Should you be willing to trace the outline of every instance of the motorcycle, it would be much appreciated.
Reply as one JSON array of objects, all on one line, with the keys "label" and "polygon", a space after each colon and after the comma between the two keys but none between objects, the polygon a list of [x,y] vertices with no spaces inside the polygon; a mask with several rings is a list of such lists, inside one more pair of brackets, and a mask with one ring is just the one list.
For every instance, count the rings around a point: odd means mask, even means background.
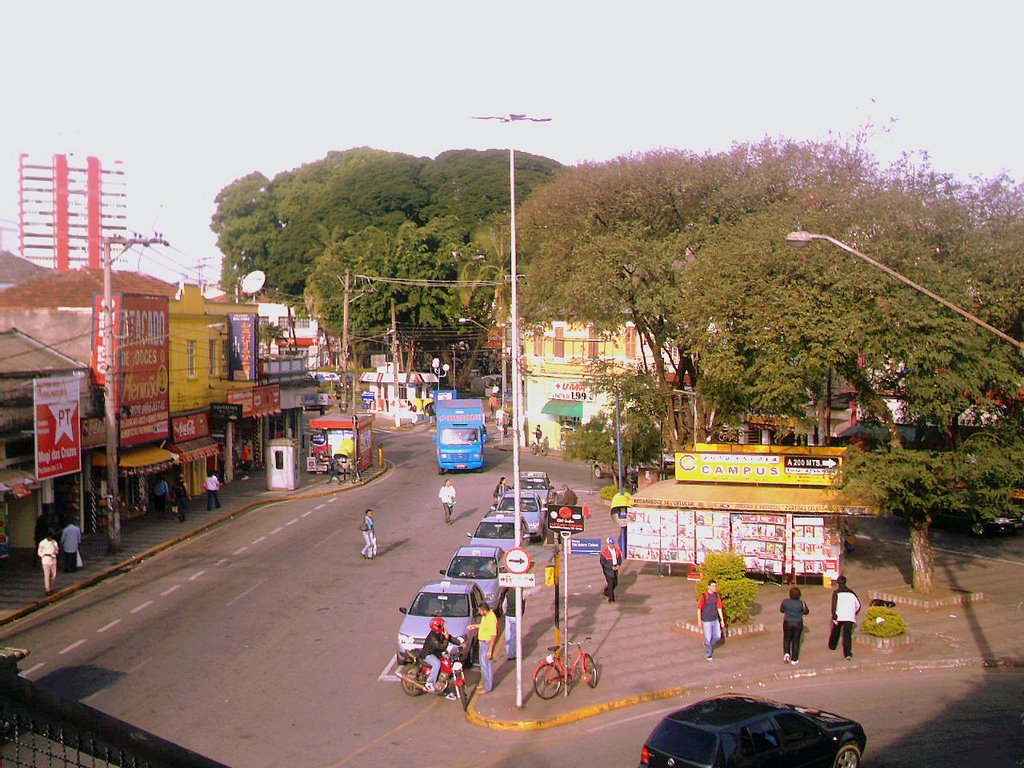
[{"label": "motorcycle", "polygon": [[[451,688],[464,711],[468,708],[468,695],[465,688],[465,676],[464,665],[460,658],[457,649],[454,653],[452,648],[457,648],[465,642],[462,638],[456,638],[458,645],[454,645],[440,655],[440,666],[433,693],[439,696],[447,696]],[[404,665],[399,671],[399,676],[403,693],[413,697],[432,692],[427,688],[426,681],[432,667],[423,661]]]}]

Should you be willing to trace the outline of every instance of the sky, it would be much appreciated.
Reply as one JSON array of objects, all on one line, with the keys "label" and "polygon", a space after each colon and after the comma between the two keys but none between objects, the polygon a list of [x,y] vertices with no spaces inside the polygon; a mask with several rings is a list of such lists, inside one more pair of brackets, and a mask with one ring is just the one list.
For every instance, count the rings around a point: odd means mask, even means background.
[{"label": "sky", "polygon": [[[1019,38],[1024,9],[1007,1],[791,2],[607,2],[603,0],[374,2],[188,0],[159,4],[142,0],[54,0],[6,4],[0,29],[0,68],[6,85],[0,135],[0,227],[11,228],[18,219],[18,154],[45,160],[57,152],[124,162],[128,173],[129,230],[162,233],[171,246],[130,253],[117,265],[173,280],[218,277],[221,257],[209,225],[218,192],[236,179],[258,170],[268,177],[323,158],[330,151],[362,146],[432,158],[447,149],[514,147],[571,165],[663,148],[713,152],[766,137],[808,140],[847,139],[867,128],[869,149],[885,164],[908,152],[926,152],[935,168],[966,178],[1004,173],[1024,180]],[[477,121],[471,117],[513,113],[552,118],[548,124]],[[16,251],[18,242],[6,231],[3,246]]]}]

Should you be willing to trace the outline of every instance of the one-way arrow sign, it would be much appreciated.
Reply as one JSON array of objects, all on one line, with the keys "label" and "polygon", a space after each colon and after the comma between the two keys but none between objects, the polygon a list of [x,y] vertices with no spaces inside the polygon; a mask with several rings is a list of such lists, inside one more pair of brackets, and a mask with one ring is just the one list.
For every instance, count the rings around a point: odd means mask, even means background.
[{"label": "one-way arrow sign", "polygon": [[505,567],[509,573],[516,574],[523,574],[530,570],[532,566],[532,561],[528,553],[523,548],[512,548],[505,554],[504,563]]}]

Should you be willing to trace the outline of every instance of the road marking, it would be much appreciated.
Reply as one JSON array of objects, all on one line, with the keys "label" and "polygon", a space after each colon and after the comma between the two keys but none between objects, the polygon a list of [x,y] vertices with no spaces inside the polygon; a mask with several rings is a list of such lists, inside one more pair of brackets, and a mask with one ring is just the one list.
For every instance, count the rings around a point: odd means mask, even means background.
[{"label": "road marking", "polygon": [[180,589],[181,585],[174,585],[160,593],[160,596],[166,596],[170,594],[179,589]]},{"label": "road marking", "polygon": [[251,592],[255,590],[262,585],[267,580],[261,579],[237,596],[227,603],[226,606],[230,606]]},{"label": "road marking", "polygon": [[321,504],[321,506],[303,513],[300,517],[303,518],[307,517],[315,511],[321,508],[322,506]]},{"label": "road marking", "polygon": [[129,611],[132,614],[139,612],[152,605],[154,602],[153,600],[149,600],[138,606],[137,606]]},{"label": "road marking", "polygon": [[121,619],[115,619],[97,630],[97,633],[103,633],[112,628],[118,624],[121,623]]},{"label": "road marking", "polygon": [[361,747],[339,761],[333,764],[332,768],[339,768],[347,763],[351,760],[366,753],[392,738],[397,734],[408,727],[413,724],[419,719],[431,713],[441,700],[440,697],[433,696],[434,701],[429,705],[422,708],[418,714],[409,719],[365,745]]},{"label": "road marking", "polygon": [[300,520],[297,518],[293,518],[293,519],[287,522],[285,526],[289,526],[298,522]]},{"label": "road marking", "polygon": [[189,581],[193,581],[195,580],[204,574],[205,574],[205,570],[201,570],[189,577]]},{"label": "road marking", "polygon": [[144,666],[149,663],[150,659],[146,658],[139,663],[125,671],[129,674],[136,672]]},{"label": "road marking", "polygon": [[314,506],[314,510],[318,510],[323,509],[326,505],[326,503],[321,503],[321,504],[315,507]]},{"label": "road marking", "polygon": [[220,566],[230,562],[230,558],[223,558],[221,559],[215,563],[215,566]]},{"label": "road marking", "polygon": [[392,673],[392,669],[397,665],[397,657],[393,656],[386,666],[378,676],[378,681],[393,682],[398,681],[398,675]]},{"label": "road marking", "polygon": [[18,676],[26,677],[32,673],[45,666],[45,662],[41,662],[27,669],[20,672]]},{"label": "road marking", "polygon": [[252,542],[251,541],[251,545],[255,545],[260,543],[266,540],[267,536],[260,536]]},{"label": "road marking", "polygon": [[64,648],[63,650],[59,651],[59,655],[63,655],[77,648],[87,642],[83,639],[81,639]]},{"label": "road marking", "polygon": [[245,552],[248,548],[248,546],[242,546],[234,551],[231,556],[237,556]]},{"label": "road marking", "polygon": [[283,526],[280,526],[271,531],[269,535],[272,535],[277,533],[283,530]]}]

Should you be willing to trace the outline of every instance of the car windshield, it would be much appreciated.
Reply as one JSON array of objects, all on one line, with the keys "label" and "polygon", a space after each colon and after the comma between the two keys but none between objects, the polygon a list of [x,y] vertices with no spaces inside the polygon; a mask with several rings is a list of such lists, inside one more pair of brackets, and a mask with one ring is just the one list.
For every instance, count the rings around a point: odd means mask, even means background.
[{"label": "car windshield", "polygon": [[542,478],[523,478],[521,484],[524,489],[532,491],[547,491],[548,487],[547,482]]},{"label": "car windshield", "polygon": [[497,577],[497,565],[494,558],[481,556],[459,556],[454,558],[448,570],[446,575],[452,578],[491,579]]},{"label": "car windshield", "polygon": [[508,522],[481,522],[478,526],[474,534],[474,538],[491,539],[509,539],[514,538],[514,523]]},{"label": "car windshield", "polygon": [[441,430],[440,441],[442,445],[451,446],[469,446],[479,442],[479,430],[472,428],[462,428],[446,427]]},{"label": "car windshield", "polygon": [[466,617],[470,615],[468,594],[442,594],[430,592],[422,592],[417,595],[408,612],[410,615],[421,616],[438,616],[447,618]]},{"label": "car windshield", "polygon": [[[536,497],[530,496],[520,496],[520,509],[524,512],[534,512],[539,511],[539,509]],[[514,511],[514,499],[512,495],[507,495],[502,498],[497,507],[497,511],[510,512]]]},{"label": "car windshield", "polygon": [[654,730],[648,740],[649,747],[675,757],[702,764],[711,764],[716,746],[716,735],[711,733],[674,720],[664,720]]}]

